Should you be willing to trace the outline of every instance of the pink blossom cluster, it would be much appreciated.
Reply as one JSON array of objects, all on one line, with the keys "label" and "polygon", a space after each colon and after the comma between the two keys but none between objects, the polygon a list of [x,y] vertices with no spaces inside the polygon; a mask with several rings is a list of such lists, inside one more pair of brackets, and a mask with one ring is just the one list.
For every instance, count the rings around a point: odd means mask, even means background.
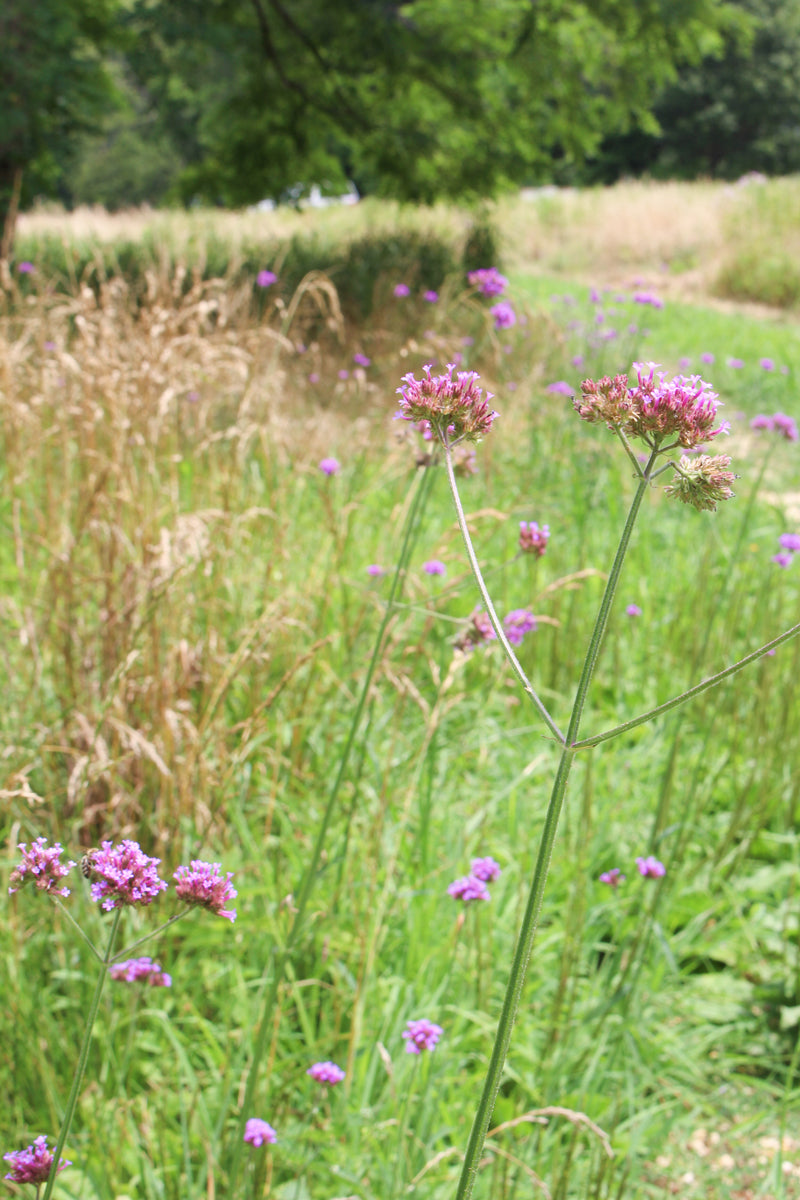
[{"label": "pink blossom cluster", "polygon": [[794,418],[786,414],[779,412],[772,415],[758,414],[751,420],[750,427],[755,430],[775,431],[786,439],[793,442],[800,440],[800,431]]},{"label": "pink blossom cluster", "polygon": [[652,447],[660,446],[664,441],[689,449],[729,431],[728,422],[718,422],[718,397],[709,384],[697,376],[677,376],[671,380],[653,363],[633,363],[638,378],[636,385],[630,388],[627,375],[604,377],[597,381],[587,379],[581,385],[581,396],[574,401],[574,406],[579,415],[589,423],[603,421],[613,430],[620,429],[628,436],[640,437]]},{"label": "pink blossom cluster", "polygon": [[666,495],[691,505],[698,510],[716,511],[717,501],[733,498],[734,494],[731,485],[738,477],[729,469],[731,462],[729,455],[719,455],[715,456],[699,455],[697,458],[682,459],[679,469],[675,468],[671,483],[664,488]]},{"label": "pink blossom cluster", "polygon": [[406,1041],[406,1053],[419,1054],[424,1050],[433,1051],[444,1031],[442,1027],[425,1018],[415,1020],[410,1020],[402,1034],[402,1038]]},{"label": "pink blossom cluster", "polygon": [[516,609],[508,613],[503,622],[504,631],[509,642],[515,646],[519,646],[528,633],[536,630],[537,624],[535,616],[527,609]]},{"label": "pink blossom cluster", "polygon": [[411,372],[403,377],[404,386],[396,390],[401,397],[398,418],[415,423],[428,420],[435,435],[443,440],[446,435],[454,441],[478,440],[489,431],[498,414],[491,409],[489,402],[493,397],[488,391],[485,398],[477,383],[479,376],[473,371],[458,372],[454,378],[455,363],[447,366],[446,374],[431,376],[431,363],[424,366],[425,377],[418,381]]},{"label": "pink blossom cluster", "polygon": [[100,850],[91,851],[89,864],[92,876],[91,893],[93,900],[102,902],[101,906],[106,912],[123,906],[150,905],[168,885],[158,874],[159,859],[146,856],[137,842],[126,839],[115,845],[108,841],[102,841]]},{"label": "pink blossom cluster", "polygon": [[231,883],[232,873],[222,876],[220,864],[193,860],[190,866],[179,866],[173,877],[178,897],[187,904],[202,907],[233,922],[236,918],[236,910],[226,910],[225,904],[238,895]]},{"label": "pink blossom cluster", "polygon": [[479,269],[469,272],[467,277],[470,285],[477,287],[482,294],[491,297],[502,295],[508,285],[508,279],[504,276],[494,267]]},{"label": "pink blossom cluster", "polygon": [[72,861],[61,863],[60,858],[64,852],[60,842],[48,847],[46,838],[39,837],[27,848],[25,843],[20,843],[18,847],[22,854],[22,861],[11,871],[9,893],[13,894],[29,881],[33,882],[36,889],[67,898],[71,893],[67,887],[59,886],[61,881],[76,864]]},{"label": "pink blossom cluster", "polygon": [[331,1061],[322,1061],[313,1064],[306,1073],[318,1082],[323,1083],[333,1086],[343,1081],[345,1077],[345,1072],[335,1063]]},{"label": "pink blossom cluster", "polygon": [[524,522],[520,522],[519,547],[521,551],[542,557],[546,550],[550,535],[549,526],[545,524],[540,528],[537,522]]},{"label": "pink blossom cluster", "polygon": [[470,874],[455,880],[447,889],[449,895],[466,903],[474,901],[489,901],[491,897],[486,884],[498,878],[501,873],[501,868],[491,855],[472,859],[470,867]]},{"label": "pink blossom cluster", "polygon": [[114,981],[135,982],[142,981],[153,987],[172,987],[172,977],[161,969],[161,965],[148,957],[141,957],[113,964],[109,969],[109,973]]},{"label": "pink blossom cluster", "polygon": [[[47,1135],[41,1135],[29,1146],[23,1150],[6,1153],[3,1157],[11,1166],[11,1170],[4,1177],[15,1183],[23,1184],[28,1183],[39,1185],[47,1181],[50,1175],[54,1159],[53,1153],[47,1149]],[[62,1158],[57,1168],[57,1173],[73,1164]]]},{"label": "pink blossom cluster", "polygon": [[467,654],[472,652],[477,646],[485,644],[497,638],[488,614],[483,609],[476,609],[471,615],[466,629],[455,642],[456,648]]}]

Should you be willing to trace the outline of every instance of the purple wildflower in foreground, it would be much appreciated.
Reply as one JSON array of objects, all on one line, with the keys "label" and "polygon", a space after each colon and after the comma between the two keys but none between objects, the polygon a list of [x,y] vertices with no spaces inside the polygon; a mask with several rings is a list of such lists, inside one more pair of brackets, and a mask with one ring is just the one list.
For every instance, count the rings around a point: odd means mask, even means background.
[{"label": "purple wildflower in foreground", "polygon": [[449,885],[447,889],[448,895],[467,904],[473,901],[489,901],[491,897],[484,881],[476,876],[470,875],[458,878]]},{"label": "purple wildflower in foreground", "polygon": [[250,1118],[246,1123],[243,1141],[251,1144],[255,1147],[260,1147],[265,1143],[273,1144],[277,1142],[277,1134],[273,1127],[267,1122],[258,1118]]},{"label": "purple wildflower in foreground", "polygon": [[340,469],[340,464],[338,460],[332,457],[326,457],[321,460],[318,465],[320,471],[322,471],[325,475],[330,476],[337,474]]},{"label": "purple wildflower in foreground", "polygon": [[230,872],[225,876],[220,874],[221,868],[220,864],[193,860],[190,866],[180,865],[174,874],[176,890],[179,899],[190,905],[203,907],[233,922],[236,918],[236,910],[225,910],[224,905],[238,895],[231,883],[233,876]]},{"label": "purple wildflower in foreground", "polygon": [[636,862],[638,870],[643,877],[650,878],[658,878],[663,877],[666,873],[666,869],[663,863],[651,855],[644,857],[637,857]]},{"label": "purple wildflower in foreground", "polygon": [[512,306],[507,301],[502,301],[490,308],[490,312],[494,320],[494,325],[497,330],[511,327],[515,325],[517,320],[516,314]]},{"label": "purple wildflower in foreground", "polygon": [[500,296],[508,285],[508,280],[494,267],[472,270],[468,275],[468,282],[473,286],[477,286],[480,292],[488,297]]},{"label": "purple wildflower in foreground", "polygon": [[18,274],[30,274],[34,273],[36,269],[33,263],[28,261],[23,261],[18,264]]},{"label": "purple wildflower in foreground", "polygon": [[48,848],[47,841],[43,836],[32,842],[30,849],[26,849],[26,844],[20,843],[18,847],[23,859],[11,873],[10,878],[9,894],[13,894],[30,879],[38,889],[67,898],[71,894],[69,889],[59,885],[75,864],[72,860],[61,864],[60,857],[64,851],[59,842]]},{"label": "purple wildflower in foreground", "polygon": [[486,882],[490,882],[499,877],[502,872],[500,866],[492,856],[486,856],[481,858],[476,858],[471,861],[471,875],[477,879]]},{"label": "purple wildflower in foreground", "polygon": [[559,380],[551,383],[545,389],[548,393],[559,394],[567,396],[572,396],[574,393],[574,388],[567,382],[563,380]]},{"label": "purple wildflower in foreground", "polygon": [[789,567],[793,560],[793,555],[788,552],[781,552],[772,556],[772,561],[784,569]]},{"label": "purple wildflower in foreground", "polygon": [[536,630],[537,624],[535,616],[527,609],[517,609],[511,611],[504,619],[504,631],[509,642],[515,646],[519,646],[528,633]]},{"label": "purple wildflower in foreground", "polygon": [[92,880],[91,893],[93,901],[102,901],[102,910],[109,911],[123,906],[150,905],[167,887],[167,883],[159,877],[157,869],[161,860],[146,856],[137,842],[125,839],[115,847],[110,841],[101,842],[101,848],[90,852],[88,866]]},{"label": "purple wildflower in foreground", "polygon": [[326,1061],[313,1064],[306,1073],[318,1082],[334,1086],[344,1080],[346,1073],[338,1065],[331,1061]]},{"label": "purple wildflower in foreground", "polygon": [[265,269],[258,272],[256,279],[257,285],[262,288],[266,288],[277,282],[278,276],[270,270]]},{"label": "purple wildflower in foreground", "polygon": [[438,293],[434,290],[430,289],[423,293],[423,300],[429,303],[433,304],[438,302],[439,297]]},{"label": "purple wildflower in foreground", "polygon": [[[5,1175],[6,1179],[19,1184],[30,1183],[38,1185],[47,1181],[50,1175],[53,1163],[53,1153],[47,1149],[47,1135],[41,1135],[35,1139],[33,1143],[23,1150],[6,1153],[3,1157],[11,1166],[12,1170]],[[57,1168],[57,1174],[72,1165],[71,1162],[62,1158]]]},{"label": "purple wildflower in foreground", "polygon": [[639,436],[651,446],[673,437],[683,448],[692,448],[730,430],[727,422],[717,423],[718,398],[709,385],[698,376],[669,378],[653,363],[633,363],[634,369],[637,373],[637,384],[631,387],[625,374],[595,380],[587,379],[581,385],[581,396],[573,401],[576,412],[589,423],[604,422],[611,429],[620,429],[629,436]]},{"label": "purple wildflower in foreground", "polygon": [[520,522],[519,547],[522,552],[534,554],[538,557],[544,556],[550,536],[549,526],[545,524],[540,528],[537,522]]},{"label": "purple wildflower in foreground", "polygon": [[406,1030],[403,1031],[402,1036],[406,1041],[406,1053],[419,1054],[424,1050],[433,1051],[444,1031],[440,1026],[424,1018],[416,1020],[410,1020],[407,1024]]},{"label": "purple wildflower in foreground", "polygon": [[783,550],[794,552],[800,551],[800,534],[790,533],[781,534],[778,540],[780,545]]},{"label": "purple wildflower in foreground", "polygon": [[606,872],[600,874],[599,880],[616,890],[620,883],[626,881],[626,876],[622,874],[620,869],[615,867]]},{"label": "purple wildflower in foreground", "polygon": [[408,285],[401,282],[394,286],[393,293],[396,298],[404,298],[410,296],[410,289]]},{"label": "purple wildflower in foreground", "polygon": [[114,981],[134,982],[143,981],[154,987],[171,987],[172,983],[171,976],[163,971],[160,965],[147,956],[113,964],[109,969],[109,973]]},{"label": "purple wildflower in foreground", "polygon": [[436,559],[427,561],[423,565],[423,570],[428,574],[434,576],[444,576],[446,573],[446,564],[440,560],[434,560]]},{"label": "purple wildflower in foreground", "polygon": [[358,365],[365,368],[371,366],[371,359],[362,353],[359,352],[353,355],[353,361]]},{"label": "purple wildflower in foreground", "polygon": [[431,376],[431,363],[424,366],[425,377],[419,381],[410,373],[402,377],[403,386],[397,390],[401,398],[399,418],[411,422],[428,421],[438,437],[451,436],[456,440],[477,440],[489,431],[498,414],[490,408],[489,402],[494,396],[487,391],[485,399],[477,383],[479,376],[473,371],[459,372],[453,379],[454,363],[447,365],[447,373],[439,376]]},{"label": "purple wildflower in foreground", "polygon": [[632,618],[636,618],[642,615],[642,609],[638,605],[631,603],[625,608],[626,615]]},{"label": "purple wildflower in foreground", "polygon": [[369,564],[366,569],[368,575],[377,578],[385,576],[387,572],[385,568],[379,564]]}]

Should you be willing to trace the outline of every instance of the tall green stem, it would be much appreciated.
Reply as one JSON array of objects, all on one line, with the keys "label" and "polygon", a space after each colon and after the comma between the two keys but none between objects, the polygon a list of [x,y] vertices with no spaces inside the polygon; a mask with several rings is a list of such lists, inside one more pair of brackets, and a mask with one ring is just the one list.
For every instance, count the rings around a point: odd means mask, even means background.
[{"label": "tall green stem", "polygon": [[430,490],[433,473],[426,468],[408,512],[401,550],[383,617],[347,737],[319,827],[308,865],[304,873],[285,945],[275,961],[270,985],[266,992],[254,1043],[253,1054],[236,1131],[228,1188],[231,1196],[235,1196],[243,1149],[244,1126],[251,1112],[260,1065],[266,1049],[268,1033],[272,1022],[279,989],[284,978],[287,965],[304,924],[308,903],[316,878],[327,834],[357,735],[388,625],[401,592],[424,506]]},{"label": "tall green stem", "polygon": [[[559,762],[546,814],[530,891],[513,956],[509,978],[482,1093],[471,1131],[455,1200],[467,1200],[471,1195],[502,1075],[527,969],[534,943],[552,851],[574,756],[572,743],[576,740],[587,695],[601,646],[617,585],[641,503],[649,484],[649,476],[657,452],[653,451],[641,478],[631,505],[607,582],[585,658],[574,701],[566,739]],[[450,469],[451,487],[457,494],[454,478]]]},{"label": "tall green stem", "polygon": [[54,1153],[53,1167],[49,1176],[43,1200],[49,1200],[56,1180],[57,1168],[65,1144],[69,1134],[88,1057],[93,1029],[107,975],[122,910],[117,908],[114,914],[105,955],[102,961],[88,1015],[78,1061],[75,1071],[57,1144]]}]

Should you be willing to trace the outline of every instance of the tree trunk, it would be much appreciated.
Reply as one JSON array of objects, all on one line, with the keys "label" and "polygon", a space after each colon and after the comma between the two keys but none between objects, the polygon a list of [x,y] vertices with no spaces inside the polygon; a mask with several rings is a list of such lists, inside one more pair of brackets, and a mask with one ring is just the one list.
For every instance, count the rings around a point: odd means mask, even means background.
[{"label": "tree trunk", "polygon": [[0,216],[2,220],[2,238],[0,242],[0,263],[8,261],[13,247],[21,189],[23,173],[22,167],[16,166],[9,171],[10,179],[0,180]]}]

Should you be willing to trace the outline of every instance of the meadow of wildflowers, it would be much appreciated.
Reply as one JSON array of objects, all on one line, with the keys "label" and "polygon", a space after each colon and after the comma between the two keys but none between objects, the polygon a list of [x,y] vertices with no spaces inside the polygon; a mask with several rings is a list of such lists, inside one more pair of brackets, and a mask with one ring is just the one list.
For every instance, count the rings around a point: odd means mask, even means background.
[{"label": "meadow of wildflowers", "polygon": [[[724,1199],[747,1187],[790,1197],[799,1179],[797,946],[799,641],[789,640],[677,710],[668,701],[778,636],[797,619],[800,539],[795,334],[790,326],[684,307],[652,277],[553,283],[492,262],[429,290],[391,275],[370,321],[352,329],[338,312],[331,284],[315,277],[284,298],[279,265],[267,259],[248,286],[154,278],[144,302],[113,281],[55,297],[29,252],[4,284],[2,620],[7,694],[1,714],[5,887],[2,924],[3,1154],[22,1192],[82,1197],[239,1195],[311,1200],[455,1197],[546,820],[546,805],[585,652],[631,501],[641,506],[594,669],[543,900],[539,931],[471,1194],[498,1200],[531,1193],[624,1200],[679,1191]],[[452,505],[439,437],[452,444],[453,477],[487,595],[478,591]],[[674,443],[669,471],[656,477],[655,449]]]}]

